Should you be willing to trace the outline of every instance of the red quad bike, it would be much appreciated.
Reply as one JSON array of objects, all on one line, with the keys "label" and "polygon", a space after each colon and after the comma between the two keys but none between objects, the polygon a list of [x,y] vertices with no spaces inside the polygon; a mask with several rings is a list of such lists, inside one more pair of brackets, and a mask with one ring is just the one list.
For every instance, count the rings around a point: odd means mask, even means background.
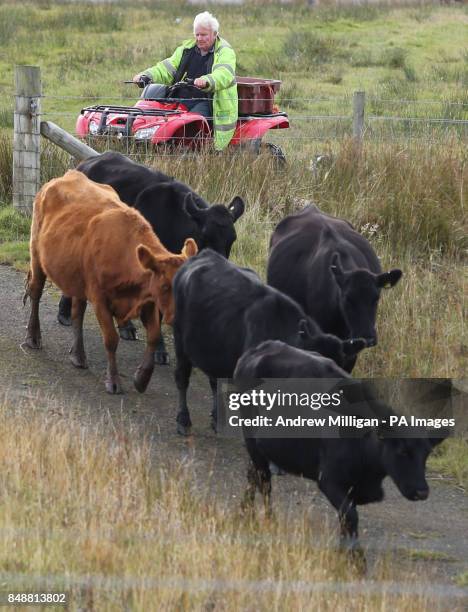
[{"label": "red quad bike", "polygon": [[[123,139],[132,138],[137,145],[165,146],[169,147],[195,150],[212,141],[212,124],[202,115],[188,111],[176,94],[192,89],[195,95],[201,91],[190,80],[178,82],[171,86],[151,84],[149,77],[143,76],[137,84],[143,90],[140,98],[133,107],[105,105],[90,106],[82,109],[76,124],[76,132],[80,138],[105,136]],[[289,120],[286,112],[280,112],[274,104],[274,94],[280,89],[281,81],[248,77],[238,77],[239,116],[235,132],[229,147],[233,149],[245,148],[258,154],[264,150],[268,150],[279,164],[286,162],[282,149],[275,144],[261,142],[267,130],[289,128]]]}]

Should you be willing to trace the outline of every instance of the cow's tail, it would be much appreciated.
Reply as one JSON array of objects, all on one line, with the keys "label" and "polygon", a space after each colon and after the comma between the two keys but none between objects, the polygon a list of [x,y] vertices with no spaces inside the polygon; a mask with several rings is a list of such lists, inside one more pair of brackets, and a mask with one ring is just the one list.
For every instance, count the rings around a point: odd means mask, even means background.
[{"label": "cow's tail", "polygon": [[32,275],[31,270],[29,270],[26,278],[24,284],[24,288],[25,290],[22,301],[23,301],[23,306],[25,306],[27,301],[28,297],[30,297],[30,284]]}]

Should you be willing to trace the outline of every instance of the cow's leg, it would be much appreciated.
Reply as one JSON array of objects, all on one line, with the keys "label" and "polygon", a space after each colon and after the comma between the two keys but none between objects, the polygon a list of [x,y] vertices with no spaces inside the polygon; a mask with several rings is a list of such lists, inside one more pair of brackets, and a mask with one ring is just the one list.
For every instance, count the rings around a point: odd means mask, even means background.
[{"label": "cow's leg", "polygon": [[118,321],[118,328],[120,337],[124,340],[131,341],[137,341],[137,331],[135,326],[131,320],[126,323],[122,323]]},{"label": "cow's leg", "polygon": [[59,323],[65,326],[72,326],[72,299],[62,294],[59,303],[57,319]]},{"label": "cow's leg", "polygon": [[342,550],[349,554],[353,564],[360,573],[365,573],[367,568],[366,556],[364,551],[360,544],[358,537],[358,514],[356,506],[354,502],[346,499],[342,510],[339,514],[341,533],[340,546]]},{"label": "cow's leg", "polygon": [[115,328],[113,318],[111,313],[107,307],[104,301],[96,301],[94,305],[96,316],[100,325],[102,335],[107,354],[108,362],[106,377],[105,382],[106,391],[111,394],[118,394],[122,393],[122,389],[120,379],[117,368],[116,357],[116,352],[119,341],[119,336]]},{"label": "cow's leg", "polygon": [[268,466],[257,472],[257,476],[259,480],[259,488],[263,498],[265,513],[266,518],[272,518],[271,486],[271,473]]},{"label": "cow's leg", "polygon": [[156,348],[155,359],[155,363],[159,365],[169,365],[169,357],[165,343],[164,337],[162,331],[161,332],[160,339],[158,343]]},{"label": "cow's leg", "polygon": [[28,275],[25,295],[23,299],[24,304],[29,295],[31,302],[31,311],[27,329],[27,335],[25,341],[25,345],[36,350],[42,348],[40,325],[39,318],[39,304],[42,294],[46,278],[46,276],[39,263],[38,257],[33,252],[31,258],[30,271]]},{"label": "cow's leg", "polygon": [[160,322],[161,330],[159,341],[156,348],[155,359],[156,364],[161,365],[169,365],[169,358],[164,339],[162,331],[161,320],[162,322],[162,313],[159,312],[158,314]]},{"label": "cow's leg", "polygon": [[[158,365],[168,365],[169,363],[168,354],[166,348],[162,331],[162,313],[158,312],[157,315],[159,322],[160,334],[156,346],[155,357],[154,362]],[[118,322],[120,337],[127,340],[137,340],[137,335],[136,328],[130,320],[127,324],[120,323]]]},{"label": "cow's leg", "polygon": [[189,384],[192,368],[192,364],[183,351],[180,344],[181,344],[175,329],[174,334],[176,357],[175,380],[178,391],[178,397],[179,401],[178,408],[178,412],[176,420],[177,424],[177,432],[182,435],[190,435],[192,424],[187,403],[187,391]]},{"label": "cow's leg", "polygon": [[87,305],[87,300],[81,300],[75,297],[72,301],[72,324],[74,339],[73,345],[70,350],[70,359],[74,366],[80,368],[86,368],[88,367],[83,340],[83,321],[85,312]]},{"label": "cow's leg", "polygon": [[246,488],[241,506],[242,511],[254,512],[255,491],[258,488],[262,495],[264,503],[266,517],[270,518],[272,515],[271,490],[271,473],[269,467],[269,462],[258,450],[255,439],[246,438],[245,441],[247,450],[251,460],[248,470],[247,476],[248,484]]},{"label": "cow's leg", "polygon": [[365,571],[366,562],[364,552],[359,542],[358,535],[358,514],[355,503],[349,497],[347,493],[338,486],[328,481],[325,474],[319,482],[319,488],[338,512],[340,524],[340,548],[351,556],[358,566],[360,570]]},{"label": "cow's leg", "polygon": [[192,369],[192,363],[184,356],[177,356],[177,361],[175,371],[175,379],[178,392],[179,401],[177,419],[177,432],[182,435],[190,435],[192,424],[187,403],[187,391],[189,384],[190,377]]},{"label": "cow's leg", "polygon": [[217,432],[217,419],[218,415],[217,410],[217,379],[209,376],[209,381],[212,394],[212,409],[210,414],[211,420],[211,426],[214,431]]},{"label": "cow's leg", "polygon": [[147,332],[147,346],[141,363],[136,370],[134,377],[134,387],[141,393],[146,390],[154,369],[154,358],[156,347],[161,331],[159,321],[159,316],[154,303],[145,303],[141,311],[141,320]]},{"label": "cow's leg", "polygon": [[257,477],[255,465],[250,460],[247,472],[247,484],[241,504],[241,509],[242,513],[247,513],[254,514],[255,510],[255,497],[257,486]]}]

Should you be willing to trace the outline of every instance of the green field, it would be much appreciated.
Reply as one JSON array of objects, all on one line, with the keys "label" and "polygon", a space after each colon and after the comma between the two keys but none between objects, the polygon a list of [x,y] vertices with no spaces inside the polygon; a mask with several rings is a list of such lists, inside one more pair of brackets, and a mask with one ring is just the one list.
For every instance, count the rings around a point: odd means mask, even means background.
[{"label": "green field", "polygon": [[[467,8],[462,6],[417,5],[407,8],[351,6],[339,9],[325,6],[312,11],[303,3],[291,6],[281,6],[264,3],[249,3],[243,7],[220,7],[217,12],[221,23],[221,33],[236,49],[238,60],[238,74],[283,79],[279,100],[283,108],[297,116],[315,114],[342,115],[350,112],[350,96],[354,90],[365,90],[368,96],[368,114],[374,116],[390,116],[468,119],[468,52],[466,48]],[[117,102],[125,95],[129,102],[136,95],[134,89],[122,82],[168,55],[179,42],[190,35],[192,21],[196,8],[176,0],[172,2],[117,2],[104,6],[76,3],[70,4],[45,1],[18,3],[0,2],[0,44],[2,51],[0,62],[0,126],[11,127],[11,116],[14,64],[39,65],[43,72],[44,110],[70,130],[80,106],[104,95],[108,102]],[[324,130],[333,133],[334,125],[326,125]],[[301,132],[305,129],[305,119],[300,122]]]}]

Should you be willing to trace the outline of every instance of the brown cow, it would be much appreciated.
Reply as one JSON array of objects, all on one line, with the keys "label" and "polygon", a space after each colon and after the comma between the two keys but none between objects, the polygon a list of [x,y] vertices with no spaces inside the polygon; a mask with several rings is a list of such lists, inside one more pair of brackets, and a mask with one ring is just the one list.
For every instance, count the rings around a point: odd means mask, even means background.
[{"label": "brown cow", "polygon": [[24,302],[29,295],[31,302],[31,311],[25,345],[37,349],[41,348],[39,305],[46,277],[50,278],[66,295],[73,297],[72,320],[74,340],[70,353],[72,363],[79,368],[87,368],[82,328],[87,299],[92,303],[101,328],[108,359],[108,365],[105,386],[109,393],[122,393],[115,355],[119,338],[114,326],[113,317],[121,324],[139,315],[147,331],[147,346],[141,363],[134,375],[134,383],[137,390],[143,393],[148,385],[154,366],[154,351],[160,336],[159,310],[163,313],[164,321],[171,325],[174,315],[174,303],[172,293],[172,279],[179,267],[198,250],[194,239],[188,238],[180,255],[172,254],[163,246],[147,221],[134,209],[121,202],[117,194],[111,187],[93,182],[80,172],[68,171],[63,177],[51,180],[38,193],[35,199],[30,244],[31,261]]}]

